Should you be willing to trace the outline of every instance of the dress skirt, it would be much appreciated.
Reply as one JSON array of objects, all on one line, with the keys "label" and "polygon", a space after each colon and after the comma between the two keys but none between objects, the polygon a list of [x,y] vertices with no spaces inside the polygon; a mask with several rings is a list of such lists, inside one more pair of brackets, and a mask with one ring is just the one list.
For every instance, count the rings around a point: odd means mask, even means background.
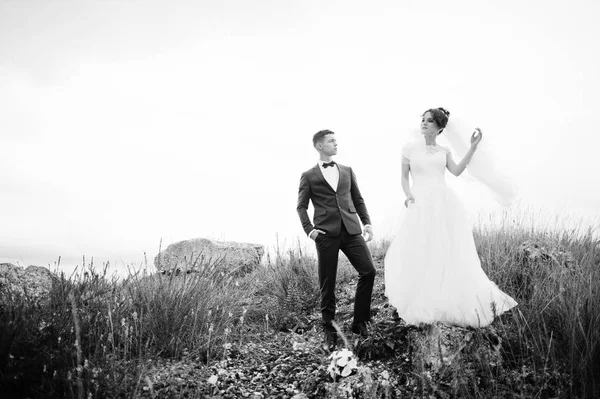
[{"label": "dress skirt", "polygon": [[494,282],[490,281],[482,269],[475,245],[471,225],[466,210],[454,192],[444,183],[413,185],[412,192],[416,200],[408,206],[400,222],[385,258],[385,290],[390,304],[396,308],[399,315],[408,325],[439,322],[451,325],[478,327],[487,326],[499,315],[517,305],[511,297],[500,290]]}]

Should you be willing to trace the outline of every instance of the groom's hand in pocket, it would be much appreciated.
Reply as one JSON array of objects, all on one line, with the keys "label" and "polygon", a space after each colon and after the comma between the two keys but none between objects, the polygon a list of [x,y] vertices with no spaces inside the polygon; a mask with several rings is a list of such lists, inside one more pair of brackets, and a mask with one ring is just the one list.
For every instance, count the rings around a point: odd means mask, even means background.
[{"label": "groom's hand in pocket", "polygon": [[310,237],[313,241],[316,241],[317,236],[320,234],[325,234],[325,232],[321,230],[316,229],[311,232]]}]

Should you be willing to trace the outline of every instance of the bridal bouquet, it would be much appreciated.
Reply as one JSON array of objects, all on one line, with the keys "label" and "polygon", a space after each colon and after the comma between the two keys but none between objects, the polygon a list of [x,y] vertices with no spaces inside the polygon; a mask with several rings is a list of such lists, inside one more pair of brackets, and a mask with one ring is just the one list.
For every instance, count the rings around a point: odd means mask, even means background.
[{"label": "bridal bouquet", "polygon": [[334,351],[329,357],[331,361],[327,369],[333,380],[335,380],[337,376],[346,377],[350,375],[352,371],[357,369],[357,360],[353,352],[345,348],[340,350]]}]

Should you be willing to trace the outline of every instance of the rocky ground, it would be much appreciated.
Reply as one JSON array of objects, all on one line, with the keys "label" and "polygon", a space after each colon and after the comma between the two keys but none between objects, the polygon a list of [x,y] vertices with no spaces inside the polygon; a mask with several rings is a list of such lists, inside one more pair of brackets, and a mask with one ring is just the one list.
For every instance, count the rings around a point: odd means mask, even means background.
[{"label": "rocky ground", "polygon": [[[453,337],[459,352],[478,350],[474,345],[479,345],[497,358],[489,360],[492,377],[478,377],[468,360],[443,363],[436,369],[426,360],[416,358],[414,353],[419,337],[428,335],[427,329],[408,327],[401,321],[395,321],[384,295],[383,275],[380,271],[376,279],[373,298],[373,314],[370,338],[364,339],[350,332],[356,278],[338,286],[338,313],[336,318],[346,337],[348,346],[358,358],[358,369],[349,377],[332,379],[327,370],[330,363],[330,353],[323,348],[319,312],[315,311],[294,331],[247,334],[242,343],[234,342],[221,358],[208,362],[188,356],[176,361],[163,361],[150,365],[141,392],[142,397],[172,398],[185,397],[227,398],[336,398],[461,397],[461,388],[457,388],[457,375],[485,385],[495,384],[495,397],[511,397],[526,394],[511,386],[509,374],[499,371],[500,346],[494,338],[492,343],[473,337],[475,331],[450,327],[441,333]],[[494,333],[494,329],[477,334],[482,338]],[[383,262],[377,259],[377,267],[381,272]],[[476,396],[483,391],[475,387]]]}]

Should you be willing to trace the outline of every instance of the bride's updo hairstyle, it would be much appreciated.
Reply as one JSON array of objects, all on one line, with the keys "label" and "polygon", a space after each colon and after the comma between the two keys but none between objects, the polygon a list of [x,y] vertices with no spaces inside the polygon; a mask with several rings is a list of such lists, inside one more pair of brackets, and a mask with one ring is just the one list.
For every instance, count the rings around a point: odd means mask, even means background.
[{"label": "bride's updo hairstyle", "polygon": [[434,108],[426,110],[423,114],[424,115],[428,112],[430,112],[434,121],[437,125],[439,127],[442,129],[438,134],[442,134],[441,133],[446,126],[447,125],[450,114],[450,112],[442,107],[437,107],[439,108]]}]

